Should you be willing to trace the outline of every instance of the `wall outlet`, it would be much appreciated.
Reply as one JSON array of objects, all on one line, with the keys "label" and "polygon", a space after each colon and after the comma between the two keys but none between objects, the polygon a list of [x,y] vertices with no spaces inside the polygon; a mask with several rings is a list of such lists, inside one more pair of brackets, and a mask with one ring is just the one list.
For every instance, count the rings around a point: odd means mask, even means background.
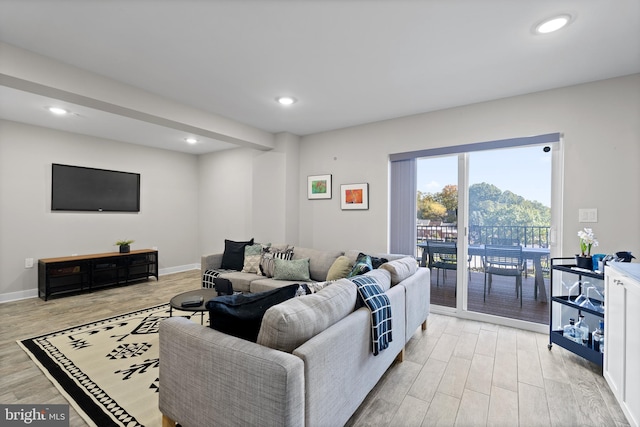
[{"label": "wall outlet", "polygon": [[594,223],[598,222],[597,213],[597,208],[580,208],[579,211],[579,222],[584,223]]},{"label": "wall outlet", "polygon": [[25,258],[25,268],[33,268],[34,264],[34,259],[32,258]]}]

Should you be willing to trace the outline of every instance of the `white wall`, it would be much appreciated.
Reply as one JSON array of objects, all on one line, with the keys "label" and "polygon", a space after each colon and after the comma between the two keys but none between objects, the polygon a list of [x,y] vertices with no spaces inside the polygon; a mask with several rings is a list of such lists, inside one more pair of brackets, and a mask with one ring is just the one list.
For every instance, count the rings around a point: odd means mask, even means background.
[{"label": "white wall", "polygon": [[[565,153],[563,255],[571,256],[577,249],[578,208],[598,208],[599,222],[592,225],[601,243],[598,253],[629,249],[640,259],[640,74],[365,125],[300,138],[289,134],[276,134],[276,148],[269,152],[241,148],[197,157],[4,121],[0,122],[0,295],[35,291],[37,282],[37,269],[24,269],[24,259],[112,251],[115,239],[135,238],[134,248],[159,246],[160,267],[164,269],[197,263],[201,254],[223,251],[225,238],[242,240],[253,237],[258,241],[283,242],[322,249],[358,249],[381,253],[388,248],[388,156],[392,153],[555,132],[564,133]],[[107,214],[51,213],[50,208],[50,166],[54,162],[142,173],[142,211],[138,214]],[[366,211],[340,211],[339,184],[369,182],[370,209]],[[307,175],[333,174],[333,199],[308,201],[306,191]]]},{"label": "white wall", "polygon": [[199,212],[200,250],[201,254],[220,253],[224,250],[224,239],[239,240],[254,238],[256,242],[287,243],[297,244],[299,224],[298,219],[298,177],[299,137],[286,133],[280,133],[275,136],[275,149],[268,152],[245,149],[228,150],[199,156],[200,205]]},{"label": "white wall", "polygon": [[[133,249],[159,247],[159,269],[187,267],[199,262],[198,239],[198,165],[196,156],[106,140],[6,121],[0,121],[0,297],[6,298],[34,295],[37,288],[37,259],[42,258],[116,251],[115,241],[121,239],[134,239]],[[50,207],[51,163],[59,163],[141,173],[141,211],[137,213],[87,213],[51,212]],[[36,265],[30,269],[25,269],[25,258],[34,258]]]},{"label": "white wall", "polygon": [[[333,200],[307,200],[303,184],[300,189],[300,245],[320,248],[359,248],[372,251],[387,251],[388,191],[388,156],[393,153],[557,132],[564,133],[565,153],[564,177],[563,256],[572,256],[578,249],[577,231],[586,225],[591,225],[601,245],[596,252],[609,253],[620,250],[631,250],[640,259],[640,74],[624,77],[401,118],[303,137],[300,149],[300,182],[304,183],[308,174],[333,174]],[[369,182],[370,206],[369,211],[340,211],[339,184]],[[594,224],[578,224],[578,208],[598,208],[598,222]]]}]

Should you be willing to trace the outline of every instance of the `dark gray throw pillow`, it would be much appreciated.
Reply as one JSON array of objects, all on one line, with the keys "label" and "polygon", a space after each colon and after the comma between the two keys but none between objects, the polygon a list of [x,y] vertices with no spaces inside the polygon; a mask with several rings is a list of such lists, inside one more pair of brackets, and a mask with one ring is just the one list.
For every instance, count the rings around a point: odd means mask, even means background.
[{"label": "dark gray throw pillow", "polygon": [[216,297],[207,302],[206,307],[209,311],[211,328],[233,336],[255,342],[259,332],[262,319],[266,310],[275,305],[294,297],[300,285],[293,284],[284,287],[264,292],[249,294],[240,294]]},{"label": "dark gray throw pillow", "polygon": [[254,239],[252,238],[251,240],[242,242],[243,241],[234,241],[225,239],[225,248],[223,254],[221,265],[221,269],[225,269],[241,271],[244,265],[244,250],[246,245],[253,245]]}]

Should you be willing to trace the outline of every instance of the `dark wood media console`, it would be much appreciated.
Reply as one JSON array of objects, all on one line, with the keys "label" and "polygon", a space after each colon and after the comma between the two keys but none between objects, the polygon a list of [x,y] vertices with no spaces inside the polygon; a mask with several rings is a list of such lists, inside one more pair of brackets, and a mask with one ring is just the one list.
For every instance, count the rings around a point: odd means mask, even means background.
[{"label": "dark wood media console", "polygon": [[102,287],[125,284],[141,280],[147,280],[151,277],[158,279],[158,250],[141,249],[125,253],[116,252],[53,258],[40,259],[38,263],[38,296],[46,301],[51,295],[94,290]]}]

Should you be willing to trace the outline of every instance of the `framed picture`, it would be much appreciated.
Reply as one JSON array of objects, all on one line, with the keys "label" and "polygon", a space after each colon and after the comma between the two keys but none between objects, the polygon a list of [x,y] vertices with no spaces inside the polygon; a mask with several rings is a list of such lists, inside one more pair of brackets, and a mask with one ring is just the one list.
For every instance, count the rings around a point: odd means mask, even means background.
[{"label": "framed picture", "polygon": [[329,173],[328,175],[318,175],[308,176],[308,199],[332,199],[332,177]]},{"label": "framed picture", "polygon": [[368,193],[368,183],[363,183],[361,184],[345,184],[341,185],[341,206],[342,210],[365,210],[369,208]]}]

